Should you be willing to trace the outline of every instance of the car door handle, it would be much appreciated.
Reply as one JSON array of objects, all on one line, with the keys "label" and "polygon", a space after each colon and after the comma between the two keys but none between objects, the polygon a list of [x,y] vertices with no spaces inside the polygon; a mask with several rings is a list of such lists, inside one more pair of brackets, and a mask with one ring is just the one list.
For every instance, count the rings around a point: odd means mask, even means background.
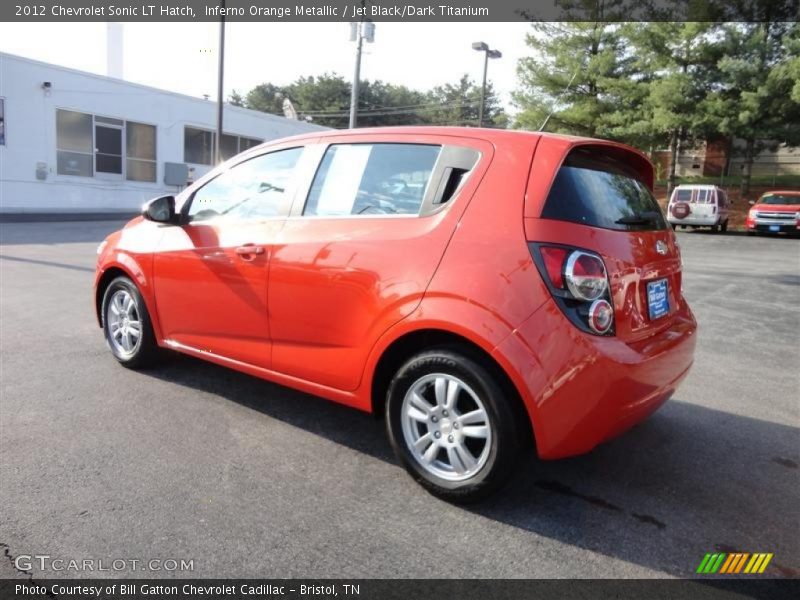
[{"label": "car door handle", "polygon": [[259,255],[264,253],[264,247],[251,244],[246,244],[235,248],[235,250],[238,255],[242,256],[255,255]]}]

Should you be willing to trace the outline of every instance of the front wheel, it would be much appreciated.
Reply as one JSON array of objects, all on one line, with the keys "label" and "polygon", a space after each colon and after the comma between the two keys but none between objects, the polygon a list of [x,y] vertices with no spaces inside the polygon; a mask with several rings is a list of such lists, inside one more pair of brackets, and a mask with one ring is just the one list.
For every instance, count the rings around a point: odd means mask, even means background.
[{"label": "front wheel", "polygon": [[497,380],[484,366],[457,350],[435,349],[414,356],[400,368],[391,382],[387,396],[386,424],[391,444],[398,458],[410,474],[431,493],[446,500],[456,502],[472,502],[485,498],[503,485],[511,473],[521,446],[510,400]]},{"label": "front wheel", "polygon": [[149,314],[139,290],[129,278],[121,276],[113,280],[106,289],[102,303],[103,327],[106,341],[112,353],[118,362],[127,367],[135,369],[147,367],[156,362],[160,356]]}]

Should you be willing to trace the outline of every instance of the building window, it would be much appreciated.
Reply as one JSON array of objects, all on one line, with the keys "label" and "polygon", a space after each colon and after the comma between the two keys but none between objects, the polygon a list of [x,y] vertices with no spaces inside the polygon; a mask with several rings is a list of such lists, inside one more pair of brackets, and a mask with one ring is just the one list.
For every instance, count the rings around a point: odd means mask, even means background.
[{"label": "building window", "polygon": [[57,130],[57,174],[90,177],[94,175],[115,178],[125,177],[129,181],[156,182],[156,126],[118,119],[59,109],[56,114]]},{"label": "building window", "polygon": [[221,147],[220,149],[223,161],[229,159],[238,154],[238,136],[223,133],[221,141]]},{"label": "building window", "polygon": [[259,145],[262,143],[262,140],[253,138],[241,137],[239,139],[239,152],[243,152],[249,149]]},{"label": "building window", "polygon": [[4,107],[5,99],[0,98],[0,145],[5,145],[5,116]]},{"label": "building window", "polygon": [[213,161],[214,135],[212,132],[192,127],[185,127],[184,144],[184,162],[189,163],[205,165],[211,165]]},{"label": "building window", "polygon": [[127,121],[126,126],[126,179],[134,181],[156,182],[156,126]]},{"label": "building window", "polygon": [[[214,151],[216,135],[214,132],[194,127],[186,126],[184,130],[184,162],[202,165],[212,165],[214,161]],[[246,150],[261,144],[263,140],[223,133],[221,141],[221,149],[222,160],[227,160]]]},{"label": "building window", "polygon": [[57,174],[89,177],[93,176],[93,120],[92,115],[66,110],[57,110]]}]

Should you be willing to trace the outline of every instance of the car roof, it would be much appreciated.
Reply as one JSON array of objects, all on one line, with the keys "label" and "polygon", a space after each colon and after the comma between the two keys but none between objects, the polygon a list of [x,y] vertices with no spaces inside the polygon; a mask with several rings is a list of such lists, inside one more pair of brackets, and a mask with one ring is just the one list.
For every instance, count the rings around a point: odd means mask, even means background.
[{"label": "car roof", "polygon": [[795,195],[800,196],[800,190],[768,190],[761,195],[775,194],[790,195]]},{"label": "car roof", "polygon": [[718,186],[711,184],[680,184],[674,189],[721,189]]},{"label": "car roof", "polygon": [[574,143],[591,143],[595,142],[629,149],[641,154],[640,150],[619,142],[594,138],[551,133],[503,129],[449,126],[392,126],[388,127],[357,128],[353,129],[332,129],[323,131],[307,132],[297,135],[265,142],[264,146],[273,144],[277,142],[294,141],[343,136],[380,135],[437,135],[478,139],[489,141],[498,141],[516,139],[520,137],[560,139]]}]

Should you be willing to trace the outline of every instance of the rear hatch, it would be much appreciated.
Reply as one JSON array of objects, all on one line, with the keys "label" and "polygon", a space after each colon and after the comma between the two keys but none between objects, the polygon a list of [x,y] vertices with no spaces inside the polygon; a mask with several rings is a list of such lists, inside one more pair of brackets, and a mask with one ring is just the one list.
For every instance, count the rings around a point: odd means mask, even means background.
[{"label": "rear hatch", "polygon": [[[545,157],[534,158],[525,208],[525,229],[536,264],[559,305],[574,324],[594,335],[613,335],[627,342],[640,340],[664,330],[674,323],[681,305],[681,260],[675,237],[651,191],[653,178],[652,165],[642,154],[623,146],[603,143],[572,143],[564,147],[563,140],[556,139],[550,149],[540,143],[537,154],[544,151]],[[585,251],[603,260],[609,286],[605,297],[613,308],[614,324],[608,331],[600,334],[591,328],[582,326],[591,316],[594,299],[585,300],[575,297],[575,289],[566,279],[573,279],[575,261],[569,264],[569,256],[576,251]],[[592,270],[591,256],[585,262],[584,274]],[[554,150],[562,150],[560,163],[553,160]],[[539,167],[550,170],[549,174],[536,172]],[[547,248],[564,248],[563,252]]]}]

